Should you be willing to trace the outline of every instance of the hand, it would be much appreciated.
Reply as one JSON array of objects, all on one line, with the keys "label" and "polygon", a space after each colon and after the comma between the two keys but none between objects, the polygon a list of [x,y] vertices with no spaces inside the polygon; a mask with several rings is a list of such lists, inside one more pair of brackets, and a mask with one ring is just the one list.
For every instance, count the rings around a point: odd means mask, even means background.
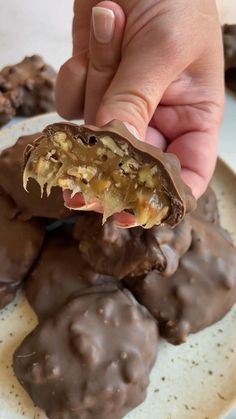
[{"label": "hand", "polygon": [[[186,0],[123,0],[98,2],[94,0],[75,0],[73,30],[73,57],[63,65],[58,76],[56,98],[58,112],[66,118],[71,119],[84,116],[86,122],[101,126],[113,119],[117,119],[126,123],[130,130],[140,138],[177,155],[181,163],[183,180],[191,187],[196,199],[204,192],[213,173],[216,161],[218,132],[222,117],[224,101],[223,53],[220,25],[218,19],[215,0],[197,0],[193,2]],[[67,203],[70,198],[65,194]]]}]

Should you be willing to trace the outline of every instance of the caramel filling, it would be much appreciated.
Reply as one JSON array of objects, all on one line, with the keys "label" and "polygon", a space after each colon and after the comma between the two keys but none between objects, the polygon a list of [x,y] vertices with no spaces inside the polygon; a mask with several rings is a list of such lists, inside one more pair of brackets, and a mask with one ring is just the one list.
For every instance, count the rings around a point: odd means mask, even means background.
[{"label": "caramel filling", "polygon": [[81,138],[74,138],[63,132],[56,132],[49,138],[43,139],[31,153],[24,172],[24,187],[27,188],[28,179],[32,177],[39,183],[43,195],[45,184],[47,195],[49,195],[52,187],[59,186],[63,189],[70,189],[73,195],[81,191],[87,205],[95,198],[100,200],[104,213],[104,221],[116,212],[127,211],[133,213],[136,217],[138,224],[148,228],[161,223],[168,215],[170,207],[170,201],[162,186],[160,170],[157,165],[140,162],[138,155],[134,158],[129,155],[128,144],[117,142],[109,136],[90,135],[88,144]]}]

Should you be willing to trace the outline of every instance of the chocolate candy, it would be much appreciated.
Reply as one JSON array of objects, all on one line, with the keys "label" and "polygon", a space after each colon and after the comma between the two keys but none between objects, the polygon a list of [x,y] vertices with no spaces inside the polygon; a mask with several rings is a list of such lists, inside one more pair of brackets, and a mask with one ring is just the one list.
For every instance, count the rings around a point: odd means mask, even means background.
[{"label": "chocolate candy", "polygon": [[225,234],[220,228],[192,217],[192,226],[193,230],[192,243],[188,252],[181,258],[178,269],[174,275],[167,279],[155,270],[142,279],[131,278],[126,280],[126,284],[136,297],[140,303],[146,306],[159,323],[161,335],[171,343],[178,344],[184,342],[189,334],[197,332],[218,321],[227,313],[236,301],[236,250],[231,243],[225,239]]},{"label": "chocolate candy", "polygon": [[41,198],[40,188],[35,180],[31,179],[28,185],[28,193],[24,190],[22,178],[23,174],[23,156],[25,148],[33,143],[34,140],[40,136],[40,133],[20,137],[15,145],[4,150],[0,155],[0,186],[12,197],[18,208],[22,219],[28,219],[34,216],[60,219],[71,216],[71,211],[65,208],[60,188],[54,188],[49,198],[45,197]]},{"label": "chocolate candy", "polygon": [[168,276],[175,272],[178,266],[179,259],[188,249],[191,243],[191,225],[187,218],[174,229],[167,226],[154,227],[148,230],[137,227],[130,229],[120,229],[111,218],[102,226],[102,215],[92,214],[79,217],[75,226],[74,233],[75,237],[79,240],[79,247],[84,257],[97,272],[108,275],[112,275],[119,279],[122,279],[129,276],[140,276],[147,273],[154,268]]},{"label": "chocolate candy", "polygon": [[236,26],[235,24],[233,25],[224,25],[223,28],[223,37],[224,49],[225,69],[225,77],[226,85],[232,90],[236,92]]},{"label": "chocolate candy", "polygon": [[202,196],[197,202],[197,206],[196,210],[192,213],[193,216],[205,221],[216,224],[219,224],[219,212],[217,203],[217,199],[214,190],[210,187],[208,187],[206,191]]},{"label": "chocolate candy", "polygon": [[39,325],[24,341],[14,355],[14,370],[18,379],[35,403],[44,410],[49,418],[121,419],[127,412],[135,407],[145,399],[147,386],[149,382],[149,374],[156,358],[157,344],[157,329],[154,321],[144,307],[139,306],[130,294],[121,292],[115,287],[108,286],[106,291],[103,286],[101,292],[97,289],[88,291],[72,300],[52,318]]},{"label": "chocolate candy", "polygon": [[166,267],[161,273],[164,277],[169,277],[174,274],[178,267],[180,259],[187,251],[191,245],[192,235],[192,225],[189,216],[186,216],[184,220],[176,227],[172,229],[168,226],[154,227],[152,233],[158,243],[166,261]]},{"label": "chocolate candy", "polygon": [[16,292],[38,255],[44,239],[44,227],[38,221],[32,221],[24,222],[17,219],[17,209],[9,197],[0,189],[0,309],[7,305],[14,297]]},{"label": "chocolate candy", "polygon": [[56,72],[48,65],[44,61],[41,56],[36,55],[29,57],[25,57],[23,61],[17,64],[5,67],[0,72],[0,126],[10,121],[12,117],[16,115],[31,116],[54,110],[54,89],[56,77]]},{"label": "chocolate candy", "polygon": [[[11,101],[0,91],[0,127],[8,122],[12,119],[15,114],[15,111],[11,104]],[[0,77],[0,86],[2,79],[0,75]]]},{"label": "chocolate candy", "polygon": [[78,242],[72,238],[72,236],[63,229],[58,229],[60,230],[49,234],[45,243],[44,247],[38,260],[26,281],[25,288],[26,297],[32,306],[40,320],[44,319],[53,315],[55,311],[65,304],[65,303],[74,293],[95,285],[110,282],[114,282],[113,278],[102,276],[94,272],[78,252]]},{"label": "chocolate candy", "polygon": [[164,223],[172,227],[178,224],[189,210],[194,209],[195,201],[189,188],[182,182],[180,174],[180,164],[175,156],[162,151],[133,137],[121,122],[115,121],[100,129],[92,126],[79,126],[67,123],[58,123],[48,126],[43,132],[43,137],[37,140],[34,147],[29,148],[26,154],[26,164],[24,172],[24,185],[26,189],[29,178],[35,178],[43,190],[46,184],[48,196],[52,187],[59,186],[64,189],[71,189],[73,193],[82,192],[86,202],[96,199],[100,200],[103,210],[103,221],[115,213],[125,211],[130,212],[136,216],[137,224],[147,228]]}]

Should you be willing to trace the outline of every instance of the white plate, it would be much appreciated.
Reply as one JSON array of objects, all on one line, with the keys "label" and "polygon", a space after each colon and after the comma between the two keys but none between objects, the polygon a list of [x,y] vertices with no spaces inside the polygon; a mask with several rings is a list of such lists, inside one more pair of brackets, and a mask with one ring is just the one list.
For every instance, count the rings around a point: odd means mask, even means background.
[{"label": "white plate", "polygon": [[[144,404],[129,414],[126,418],[133,419],[215,419],[222,417],[232,406],[236,401],[236,307],[222,321],[202,332],[190,337],[187,343],[178,347],[171,346],[165,342],[161,342],[158,359],[152,374],[148,397]],[[11,366],[12,354],[25,335],[29,333],[36,325],[36,318],[23,296],[20,294],[15,301],[0,313],[0,419],[41,419],[46,418],[42,411],[35,407],[14,376]],[[212,184],[217,194],[223,226],[230,231],[236,243],[236,229],[235,220],[236,200],[235,175],[223,162],[218,161],[217,167]],[[48,124],[59,119],[54,113],[30,119],[25,122],[4,130],[0,131],[0,150],[14,143],[20,135],[38,131]]]}]

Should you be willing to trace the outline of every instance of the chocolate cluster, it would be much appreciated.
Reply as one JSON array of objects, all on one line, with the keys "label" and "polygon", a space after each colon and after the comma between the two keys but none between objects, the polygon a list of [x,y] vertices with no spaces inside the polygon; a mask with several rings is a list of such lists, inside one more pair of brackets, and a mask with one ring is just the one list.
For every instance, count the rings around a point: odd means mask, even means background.
[{"label": "chocolate cluster", "polygon": [[102,226],[102,216],[95,214],[87,214],[79,217],[75,225],[74,232],[74,236],[79,242],[79,248],[83,256],[98,272],[108,275],[113,275],[119,279],[123,279],[127,277],[139,277],[154,269],[166,276],[170,276],[177,268],[179,262],[179,258],[188,250],[191,242],[191,224],[187,217],[174,230],[167,226],[154,227],[150,229],[146,230],[141,227],[136,227],[129,229],[120,229],[113,220],[109,220]]},{"label": "chocolate cluster", "polygon": [[20,62],[14,65],[7,66],[0,71],[0,126],[10,121],[15,115],[26,116],[31,116],[47,112],[54,110],[54,89],[56,77],[56,73],[51,66],[45,63],[41,56],[34,55],[30,57],[26,57]]},{"label": "chocolate cluster", "polygon": [[157,329],[152,317],[145,308],[139,305],[128,292],[123,292],[116,287],[111,285],[101,287],[92,288],[78,294],[46,321],[40,324],[24,341],[14,356],[14,370],[19,380],[36,404],[44,409],[49,418],[87,418],[120,419],[129,411],[144,401],[149,380],[150,371],[155,361],[158,341]]},{"label": "chocolate cluster", "polygon": [[17,291],[31,268],[39,253],[43,243],[45,231],[44,225],[38,221],[32,220],[25,222],[18,219],[18,210],[11,198],[5,194],[0,186],[0,309],[1,309],[13,300]]},{"label": "chocolate cluster", "polygon": [[180,260],[178,270],[168,279],[163,276],[156,270],[151,271],[148,275],[140,279],[136,278],[127,278],[125,282],[127,287],[131,290],[140,303],[147,307],[148,309],[158,321],[161,335],[171,343],[178,344],[184,342],[189,334],[197,332],[218,321],[229,311],[236,301],[236,251],[232,244],[226,240],[221,228],[192,217],[192,240],[190,248]]},{"label": "chocolate cluster", "polygon": [[39,319],[42,320],[51,317],[56,310],[63,306],[66,302],[74,293],[82,291],[95,285],[102,285],[108,283],[116,283],[113,276],[108,276],[100,274],[90,266],[82,256],[78,250],[78,243],[73,237],[65,228],[61,227],[55,232],[48,234],[47,239],[40,255],[25,283],[25,289],[26,297],[36,313]]}]

